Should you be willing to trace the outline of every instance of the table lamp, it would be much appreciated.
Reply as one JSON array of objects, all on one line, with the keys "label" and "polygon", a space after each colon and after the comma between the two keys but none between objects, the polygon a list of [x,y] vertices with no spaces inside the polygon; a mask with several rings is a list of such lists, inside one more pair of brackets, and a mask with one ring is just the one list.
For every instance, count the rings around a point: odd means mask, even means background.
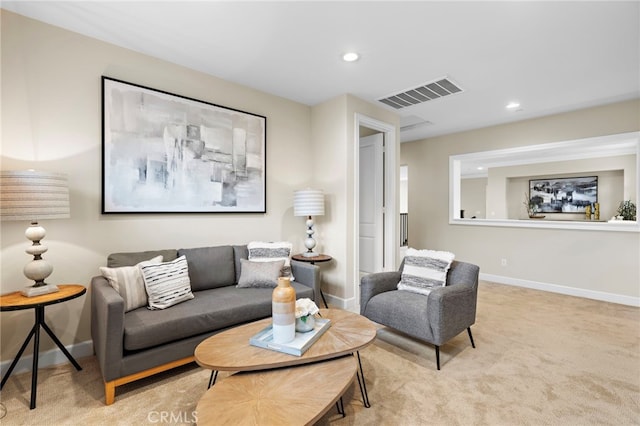
[{"label": "table lamp", "polygon": [[38,220],[69,218],[70,214],[69,193],[66,175],[49,172],[29,170],[25,171],[0,171],[0,220],[28,220],[32,223],[27,229],[25,233],[26,238],[32,241],[32,246],[25,250],[29,255],[33,255],[33,260],[26,265],[23,270],[25,276],[36,283],[22,290],[22,294],[29,297],[55,292],[59,290],[57,286],[45,283],[45,279],[52,273],[53,267],[41,256],[49,249],[40,242],[46,235],[45,229],[39,225]]},{"label": "table lamp", "polygon": [[307,228],[307,237],[304,244],[308,251],[302,254],[307,257],[313,257],[317,255],[312,249],[317,245],[313,237],[314,231],[313,227],[314,223],[312,216],[319,216],[324,215],[324,193],[320,190],[306,189],[304,190],[299,190],[294,192],[294,216],[307,216],[306,224]]}]

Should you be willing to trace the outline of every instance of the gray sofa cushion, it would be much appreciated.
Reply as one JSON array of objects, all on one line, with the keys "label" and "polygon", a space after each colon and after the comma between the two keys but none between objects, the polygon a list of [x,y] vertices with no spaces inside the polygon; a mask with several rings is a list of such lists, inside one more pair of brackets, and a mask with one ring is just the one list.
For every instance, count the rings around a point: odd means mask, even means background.
[{"label": "gray sofa cushion", "polygon": [[429,323],[429,319],[427,311],[427,300],[428,296],[405,291],[393,290],[380,293],[372,297],[368,302],[366,306],[366,310],[363,314],[372,321],[404,332],[412,336],[432,341],[433,337]]},{"label": "gray sofa cushion", "polygon": [[108,256],[107,263],[107,267],[112,268],[129,266],[133,266],[143,261],[146,261],[160,255],[163,256],[163,262],[166,262],[174,260],[178,257],[177,250],[173,249],[168,249],[166,250],[160,250],[136,252],[131,252],[113,253]]},{"label": "gray sofa cushion", "polygon": [[[140,308],[126,313],[124,321],[124,350],[131,351],[145,349],[162,344],[209,332],[213,330],[218,330],[271,316],[271,298],[273,290],[269,288],[243,288],[239,289],[234,286],[230,286],[195,292],[195,298],[161,311],[152,311],[145,308]],[[313,289],[293,281],[292,285],[296,291],[296,298],[313,298]]]},{"label": "gray sofa cushion", "polygon": [[187,259],[192,291],[199,291],[232,285],[236,283],[235,273],[234,252],[232,246],[228,246],[205,247],[200,248],[178,249],[178,255],[185,255]]}]

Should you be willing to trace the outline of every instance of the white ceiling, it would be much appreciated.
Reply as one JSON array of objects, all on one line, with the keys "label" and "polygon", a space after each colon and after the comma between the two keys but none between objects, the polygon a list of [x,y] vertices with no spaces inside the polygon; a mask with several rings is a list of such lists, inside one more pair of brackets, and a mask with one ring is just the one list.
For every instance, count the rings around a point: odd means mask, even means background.
[{"label": "white ceiling", "polygon": [[[640,97],[640,1],[574,1],[562,2],[540,1],[485,1],[337,2],[152,1],[66,2],[2,1],[1,7],[33,18],[266,92],[312,106],[339,95],[348,93],[391,110],[376,100],[446,76],[462,88],[464,92],[398,110],[402,126],[424,121],[433,123],[400,133],[403,142]],[[354,63],[344,63],[341,54],[352,50],[359,52],[362,58]],[[513,100],[521,104],[520,111],[507,111],[504,106]]]}]

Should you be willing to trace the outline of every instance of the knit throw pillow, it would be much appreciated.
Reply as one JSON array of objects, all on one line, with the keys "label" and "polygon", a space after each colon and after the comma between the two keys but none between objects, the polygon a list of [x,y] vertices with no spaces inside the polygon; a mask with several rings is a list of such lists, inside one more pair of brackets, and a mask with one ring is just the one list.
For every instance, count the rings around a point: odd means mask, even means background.
[{"label": "knit throw pillow", "polygon": [[186,257],[184,255],[170,262],[151,265],[141,265],[140,268],[144,281],[148,296],[148,308],[152,310],[163,309],[194,298],[191,288]]},{"label": "knit throw pillow", "polygon": [[397,286],[398,290],[403,290],[425,295],[429,294],[434,287],[446,286],[446,275],[455,257],[453,253],[441,251],[425,250],[417,250],[410,247],[406,253],[400,282]]},{"label": "knit throw pillow", "polygon": [[117,267],[113,268],[107,267],[100,267],[99,269],[103,277],[107,279],[109,283],[120,295],[124,301],[125,313],[147,305],[148,301],[143,278],[140,271],[139,266],[162,263],[164,256],[157,256],[149,260],[141,262],[133,266]]},{"label": "knit throw pillow", "polygon": [[248,251],[248,258],[250,261],[261,262],[271,262],[279,260],[284,260],[284,265],[279,276],[288,277],[292,282],[294,278],[292,274],[290,262],[291,258],[292,244],[288,242],[251,242],[247,245]]}]

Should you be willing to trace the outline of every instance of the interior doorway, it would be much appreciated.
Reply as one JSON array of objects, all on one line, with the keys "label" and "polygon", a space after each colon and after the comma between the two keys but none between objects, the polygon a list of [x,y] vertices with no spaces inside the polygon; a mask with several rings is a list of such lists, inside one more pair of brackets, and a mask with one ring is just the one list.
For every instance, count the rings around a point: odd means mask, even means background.
[{"label": "interior doorway", "polygon": [[[353,294],[355,295],[354,308],[359,309],[359,286],[361,270],[361,251],[365,251],[369,248],[361,245],[360,185],[364,183],[365,188],[372,188],[364,180],[372,180],[379,185],[380,202],[375,202],[381,207],[380,211],[371,215],[378,216],[376,236],[377,241],[381,243],[381,250],[377,254],[373,254],[368,258],[373,259],[373,267],[376,272],[394,270],[397,266],[399,248],[397,243],[398,237],[397,177],[398,173],[396,162],[396,129],[393,125],[356,113],[355,128],[355,138],[354,167],[356,171],[354,182],[355,205],[353,221],[355,231],[354,246]],[[367,158],[361,159],[360,142],[361,136],[379,135],[382,139],[382,165],[361,175],[363,168],[370,168]],[[374,256],[378,256],[381,261],[375,261]],[[368,256],[364,252],[362,256]],[[372,196],[365,199],[370,200]]]}]

